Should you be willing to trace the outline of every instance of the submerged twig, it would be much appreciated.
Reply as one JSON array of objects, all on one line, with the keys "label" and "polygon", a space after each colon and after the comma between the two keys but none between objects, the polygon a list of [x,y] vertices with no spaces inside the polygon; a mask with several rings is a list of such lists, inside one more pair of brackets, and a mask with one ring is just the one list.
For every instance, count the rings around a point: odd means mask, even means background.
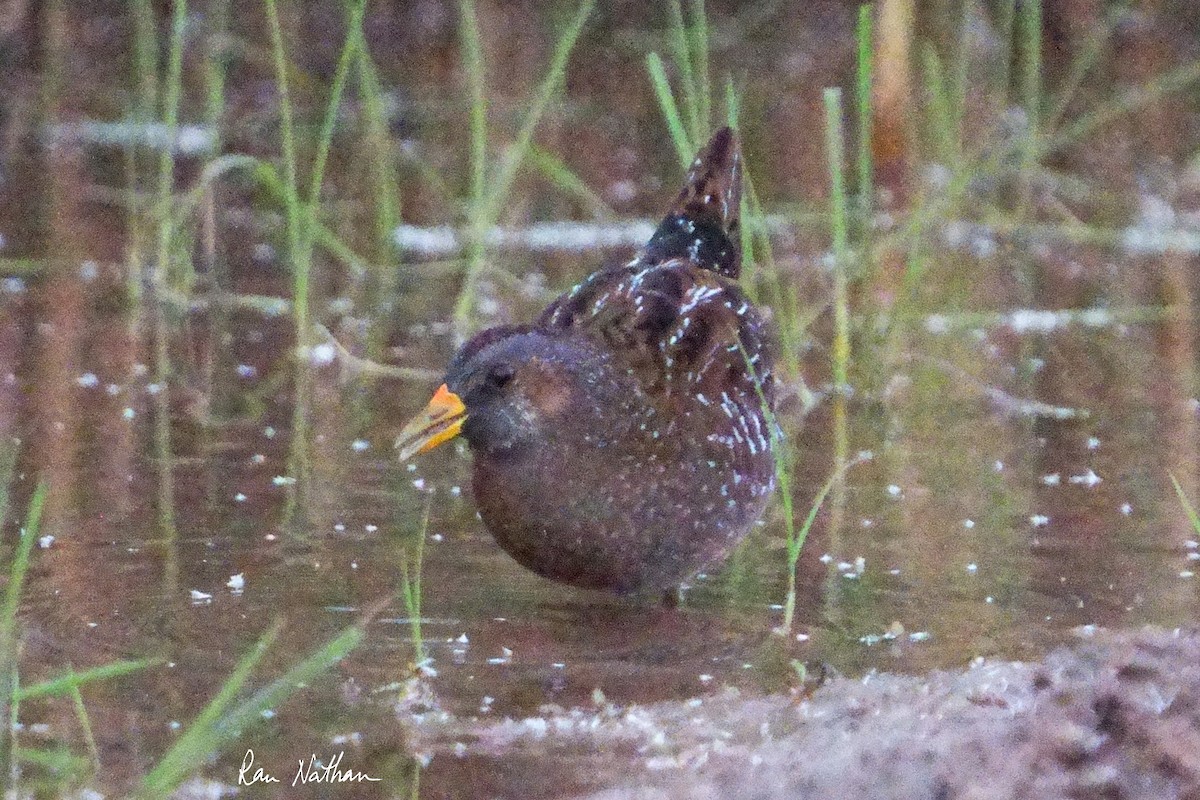
[{"label": "submerged twig", "polygon": [[366,375],[406,380],[432,381],[441,377],[441,372],[423,368],[394,366],[382,364],[356,356],[341,344],[328,328],[318,323],[313,326],[316,333],[325,339],[324,344],[332,347],[332,358],[328,361],[337,361],[340,367],[339,381],[344,384]]}]

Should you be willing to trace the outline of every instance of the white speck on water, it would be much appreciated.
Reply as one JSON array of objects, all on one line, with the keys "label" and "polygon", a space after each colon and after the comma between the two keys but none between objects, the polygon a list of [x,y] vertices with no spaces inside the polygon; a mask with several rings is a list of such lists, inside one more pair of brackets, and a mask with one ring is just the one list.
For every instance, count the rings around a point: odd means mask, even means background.
[{"label": "white speck on water", "polygon": [[193,604],[202,604],[211,602],[212,598],[212,594],[206,593],[196,589],[192,589],[190,592],[190,597]]},{"label": "white speck on water", "polygon": [[1030,524],[1035,527],[1043,527],[1049,524],[1050,520],[1050,516],[1039,514],[1034,514],[1029,517]]},{"label": "white speck on water", "polygon": [[244,364],[239,364],[236,368],[237,375],[242,378],[247,379],[256,377],[258,373],[257,368],[252,365]]},{"label": "white speck on water", "polygon": [[131,420],[135,418],[136,414],[135,410],[131,407],[126,407],[122,413],[123,418],[127,420]]},{"label": "white speck on water", "polygon": [[1119,508],[1119,512],[1123,515],[1128,516],[1132,514],[1133,509],[1130,503],[1127,502],[1122,504]]},{"label": "white speck on water", "polygon": [[245,582],[244,573],[238,573],[229,578],[225,585],[232,590],[233,594],[239,594],[244,590]]},{"label": "white speck on water", "polygon": [[99,383],[99,379],[94,373],[88,372],[79,376],[76,381],[79,386],[85,388],[95,388]]},{"label": "white speck on water", "polygon": [[1053,473],[1051,474],[1043,475],[1041,479],[1042,483],[1048,486],[1056,486],[1061,484],[1061,473]]},{"label": "white speck on water", "polygon": [[243,493],[239,492],[234,495],[234,500],[239,503],[247,501],[247,496]]},{"label": "white speck on water", "polygon": [[925,324],[927,332],[934,335],[938,335],[946,333],[950,330],[950,326],[948,318],[941,314],[932,314],[926,317]]},{"label": "white speck on water", "polygon": [[523,721],[523,725],[530,731],[535,738],[542,738],[548,733],[548,723],[545,718],[537,717],[535,718],[527,718]]},{"label": "white speck on water", "polygon": [[274,260],[275,256],[275,249],[268,243],[263,242],[255,245],[253,249],[253,260],[260,263],[266,263]]},{"label": "white speck on water", "polygon": [[975,528],[975,523],[973,519],[967,519],[963,520],[963,527],[969,530]]},{"label": "white speck on water", "polygon": [[312,347],[309,352],[309,360],[312,365],[317,366],[326,366],[332,363],[336,359],[337,351],[333,344],[326,342]]},{"label": "white speck on water", "polygon": [[1069,483],[1076,485],[1081,485],[1087,488],[1092,488],[1103,481],[1093,470],[1089,469],[1085,474],[1069,477]]},{"label": "white speck on water", "polygon": [[369,449],[371,445],[369,441],[364,439],[355,439],[351,445],[353,452],[363,452]]},{"label": "white speck on water", "polygon": [[271,480],[275,486],[288,486],[295,485],[297,481],[296,477],[289,476],[277,475]]},{"label": "white speck on water", "polygon": [[42,549],[48,549],[52,545],[55,540],[55,536],[51,535],[45,535],[38,538],[38,546]]}]

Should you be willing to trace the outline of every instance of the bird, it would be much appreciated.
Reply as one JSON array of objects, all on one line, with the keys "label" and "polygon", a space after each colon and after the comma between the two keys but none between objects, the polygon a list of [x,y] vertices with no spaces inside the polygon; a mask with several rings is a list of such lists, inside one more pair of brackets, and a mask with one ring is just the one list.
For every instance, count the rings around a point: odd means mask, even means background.
[{"label": "bird", "polygon": [[646,245],[627,263],[600,269],[557,298],[531,323],[493,327],[477,333],[458,350],[428,405],[405,426],[395,442],[403,461],[462,435],[473,457],[473,496],[479,515],[497,543],[521,565],[546,578],[577,587],[626,594],[650,591],[673,592],[700,570],[726,558],[764,512],[774,485],[775,419],[774,337],[767,317],[739,286],[742,165],[737,134],[729,127],[718,130],[690,164],[684,186]]}]

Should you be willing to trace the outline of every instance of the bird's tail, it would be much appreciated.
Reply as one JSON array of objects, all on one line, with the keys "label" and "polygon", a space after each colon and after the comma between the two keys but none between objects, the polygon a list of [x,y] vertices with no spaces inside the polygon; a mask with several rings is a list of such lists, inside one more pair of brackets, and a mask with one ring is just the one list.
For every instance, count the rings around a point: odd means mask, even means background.
[{"label": "bird's tail", "polygon": [[687,174],[685,185],[660,225],[640,254],[642,260],[653,263],[676,259],[687,259],[698,266],[735,279],[739,276],[741,261],[740,234],[740,204],[742,185],[740,149],[736,134],[730,127],[724,127],[716,132],[696,157]]}]

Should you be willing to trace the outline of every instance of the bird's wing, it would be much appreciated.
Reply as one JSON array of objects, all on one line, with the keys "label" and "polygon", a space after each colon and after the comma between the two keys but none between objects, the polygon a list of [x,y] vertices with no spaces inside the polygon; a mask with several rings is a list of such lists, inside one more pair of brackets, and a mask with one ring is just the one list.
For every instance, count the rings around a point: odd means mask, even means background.
[{"label": "bird's wing", "polygon": [[550,332],[572,332],[592,336],[607,344],[637,376],[644,391],[678,407],[690,395],[702,404],[722,402],[722,396],[737,396],[739,404],[748,401],[773,403],[772,343],[767,324],[732,280],[682,259],[647,265],[637,260],[627,266],[595,273],[551,304],[534,326]]}]

